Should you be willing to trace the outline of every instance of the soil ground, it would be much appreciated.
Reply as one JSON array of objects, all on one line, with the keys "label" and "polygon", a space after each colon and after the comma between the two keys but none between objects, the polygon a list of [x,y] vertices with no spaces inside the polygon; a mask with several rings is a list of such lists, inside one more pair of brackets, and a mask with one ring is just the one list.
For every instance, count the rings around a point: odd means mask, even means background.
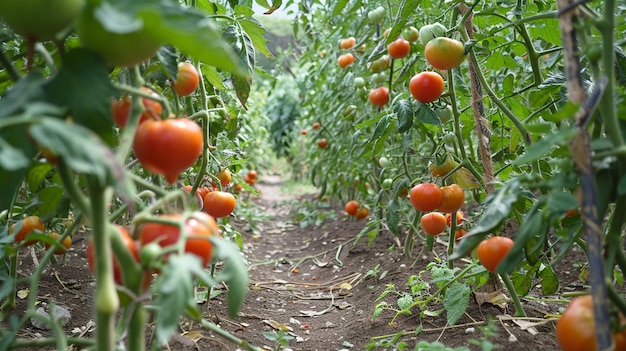
[{"label": "soil ground", "polygon": [[[558,350],[554,334],[554,321],[543,317],[558,312],[567,304],[554,300],[525,298],[522,303],[531,318],[515,322],[510,316],[513,312],[512,302],[498,306],[488,303],[477,304],[477,294],[472,294],[469,307],[454,326],[447,326],[445,314],[420,317],[419,311],[399,317],[390,325],[394,313],[387,311],[374,321],[372,314],[377,303],[383,300],[394,306],[397,297],[391,295],[378,300],[388,284],[394,284],[399,290],[406,291],[405,283],[410,276],[420,274],[434,258],[432,253],[417,247],[415,252],[423,252],[417,259],[407,259],[391,233],[382,231],[369,247],[365,238],[354,245],[354,240],[366,221],[355,221],[344,214],[341,203],[318,209],[329,215],[320,226],[311,225],[304,228],[292,221],[298,206],[315,199],[313,194],[296,196],[284,193],[280,177],[267,175],[257,184],[263,195],[255,203],[268,217],[252,229],[248,223],[235,219],[233,223],[243,235],[250,276],[249,292],[238,318],[230,319],[226,317],[223,295],[203,306],[207,317],[235,336],[263,349],[276,350],[278,343],[265,337],[263,332],[274,333],[283,328],[293,337],[282,350],[390,350],[399,348],[383,342],[381,336],[406,333],[400,340],[406,342],[409,351],[420,341],[439,342],[453,348],[465,346],[473,350],[482,350],[475,343],[488,341],[501,349],[524,350]],[[72,317],[65,329],[68,335],[89,336],[93,334],[91,300],[94,287],[93,278],[87,267],[84,252],[86,241],[84,234],[75,237],[73,247],[67,257],[66,265],[56,264],[46,269],[39,287],[38,301],[54,302],[69,308]],[[183,322],[180,328],[185,332],[172,340],[168,347],[172,350],[239,350],[244,349],[194,324]],[[579,270],[574,266],[578,261],[575,255],[565,259],[557,270],[560,286],[557,296],[564,292],[583,288],[578,281]],[[33,256],[29,250],[21,250],[19,274],[26,276],[33,271]],[[51,332],[29,326],[21,331],[20,339],[30,339],[50,336]],[[18,315],[23,312],[27,300],[18,298],[18,306],[13,312]],[[433,252],[443,254],[446,248],[438,241]],[[525,330],[518,324],[537,323],[534,328]],[[442,310],[442,305],[429,306],[430,311]],[[493,320],[487,333],[483,331],[488,320]],[[22,293],[28,286],[18,286]],[[0,327],[7,327],[4,320]]]}]

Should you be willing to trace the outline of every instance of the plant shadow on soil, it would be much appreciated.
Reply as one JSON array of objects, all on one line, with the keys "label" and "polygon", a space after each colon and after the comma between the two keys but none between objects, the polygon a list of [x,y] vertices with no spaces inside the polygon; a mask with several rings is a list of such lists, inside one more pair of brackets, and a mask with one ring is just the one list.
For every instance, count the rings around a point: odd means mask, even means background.
[{"label": "plant shadow on soil", "polygon": [[[364,222],[346,217],[341,204],[330,205],[325,211],[334,211],[337,220],[327,219],[322,225],[303,228],[292,222],[294,206],[306,200],[314,201],[314,195],[304,195],[297,201],[286,201],[294,197],[282,193],[283,186],[279,177],[266,176],[258,184],[263,195],[256,202],[261,211],[271,216],[252,231],[245,222],[235,219],[231,222],[243,235],[246,256],[250,264],[250,284],[246,300],[237,318],[227,318],[225,293],[202,305],[205,317],[237,337],[246,340],[251,344],[269,350],[277,349],[278,343],[265,337],[263,333],[275,333],[278,328],[289,328],[292,338],[285,349],[300,350],[363,350],[378,336],[407,332],[400,340],[406,342],[410,351],[418,341],[440,342],[449,347],[466,346],[472,350],[482,350],[469,340],[483,340],[484,334],[481,330],[489,319],[497,332],[487,339],[501,349],[526,350],[558,350],[554,334],[554,321],[549,321],[536,327],[534,335],[508,319],[497,316],[513,315],[513,305],[509,302],[504,309],[488,303],[478,304],[473,295],[465,313],[454,326],[447,326],[445,314],[420,318],[420,310],[400,316],[390,325],[393,313],[385,310],[377,320],[371,320],[374,308],[387,284],[394,284],[399,290],[406,291],[405,283],[410,276],[420,274],[433,259],[433,254],[416,245],[416,252],[422,252],[418,259],[405,257],[391,233],[383,230],[369,246],[365,237],[353,246],[354,239],[364,226]],[[92,298],[94,283],[85,258],[86,234],[78,234],[64,264],[56,264],[46,268],[39,286],[38,301],[58,303],[69,308],[72,317],[65,330],[69,336],[93,336],[93,328],[86,327],[93,318]],[[183,320],[181,324],[182,335],[174,337],[168,346],[172,350],[240,350],[244,349],[198,326]],[[560,284],[558,295],[565,291],[582,290],[575,263],[585,260],[580,252],[572,252],[555,268]],[[557,313],[567,305],[562,302],[539,302],[523,298],[523,304],[529,316],[538,318]],[[29,249],[21,249],[19,275],[26,276],[33,271],[33,259]],[[49,336],[52,332],[37,329],[29,325],[21,330],[19,337],[26,340]],[[13,314],[20,315],[25,311],[26,299],[19,299]],[[445,247],[436,242],[434,252],[444,255]],[[384,299],[394,307],[396,297],[389,295]],[[373,350],[394,350],[389,344]],[[529,296],[542,297],[534,288]],[[444,308],[436,305],[428,308],[432,311]],[[28,289],[27,285],[19,285],[17,290]],[[54,346],[35,350],[55,350]],[[7,328],[6,319],[0,327]],[[411,333],[422,327],[421,333]],[[371,269],[378,274],[367,274]],[[431,291],[437,290],[433,283]],[[148,325],[148,336],[152,327]]]}]

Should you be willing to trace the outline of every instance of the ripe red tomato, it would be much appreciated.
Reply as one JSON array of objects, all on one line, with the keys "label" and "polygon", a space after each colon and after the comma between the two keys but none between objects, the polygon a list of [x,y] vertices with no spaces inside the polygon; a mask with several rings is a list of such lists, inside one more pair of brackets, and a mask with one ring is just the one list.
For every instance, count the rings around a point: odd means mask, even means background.
[{"label": "ripe red tomato", "polygon": [[255,170],[251,170],[247,173],[247,177],[251,179],[256,180],[256,179],[258,175],[257,171]]},{"label": "ripe red tomato", "polygon": [[[591,295],[585,295],[572,299],[556,324],[556,335],[558,343],[563,351],[593,351],[597,350],[596,332],[593,307],[593,301]],[[613,332],[613,340],[615,344],[615,350],[626,350],[626,331]],[[623,323],[624,317],[620,315],[620,322]]]},{"label": "ripe red tomato", "polygon": [[[461,211],[457,211],[456,215],[456,219],[457,225],[458,225],[462,224],[464,217],[464,213]],[[446,213],[446,222],[448,227],[451,227],[452,218],[451,213]]]},{"label": "ripe red tomato", "polygon": [[256,179],[250,178],[247,174],[246,177],[244,179],[245,182],[252,186],[255,184]]},{"label": "ripe red tomato", "polygon": [[315,122],[312,126],[313,129],[316,130],[320,129],[321,125],[319,122]]},{"label": "ripe red tomato", "polygon": [[300,135],[307,135],[308,131],[306,129],[302,129],[300,133],[302,134]]},{"label": "ripe red tomato", "polygon": [[201,128],[194,121],[184,118],[154,121],[150,119],[139,126],[134,139],[134,149],[137,158],[144,168],[154,173],[163,175],[170,184],[175,182],[181,172],[192,166],[203,152],[203,136]]},{"label": "ripe red tomato", "polygon": [[223,187],[228,185],[231,181],[232,177],[230,172],[227,168],[216,174],[216,176],[220,181],[220,183]]},{"label": "ripe red tomato", "polygon": [[435,210],[439,206],[441,202],[443,197],[443,193],[441,189],[437,184],[431,183],[421,183],[413,187],[410,192],[410,200],[412,205],[418,210],[423,212],[427,212]]},{"label": "ripe red tomato", "polygon": [[437,37],[428,42],[425,47],[424,54],[427,61],[434,67],[441,70],[449,70],[458,67],[463,61],[465,57],[463,43],[457,40],[445,37]]},{"label": "ripe red tomato", "polygon": [[[125,246],[137,263],[139,263],[139,249],[137,244],[129,234],[126,228],[117,225],[117,232],[120,236]],[[88,241],[86,252],[88,264],[91,271],[95,272],[96,267],[95,265],[94,246],[93,239],[91,236]],[[122,271],[117,258],[113,255],[113,274],[115,283],[119,285],[124,285]],[[148,287],[151,279],[151,275],[149,272],[145,272],[142,285],[144,289]]]},{"label": "ripe red tomato", "polygon": [[344,209],[348,215],[354,216],[359,208],[359,203],[355,200],[351,200],[346,203]]},{"label": "ripe red tomato", "polygon": [[368,209],[364,207],[359,207],[361,208],[358,208],[354,215],[354,217],[358,220],[364,219],[368,217],[369,215],[369,211]]},{"label": "ripe red tomato", "polygon": [[371,91],[369,95],[369,99],[372,104],[376,106],[381,107],[385,105],[389,102],[389,89],[386,87],[382,86],[372,90]]},{"label": "ripe red tomato", "polygon": [[494,236],[482,241],[477,248],[477,256],[482,265],[490,272],[495,273],[498,265],[514,245],[514,241],[508,237],[498,236]]},{"label": "ripe red tomato", "polygon": [[[15,242],[19,243],[23,242],[27,235],[35,231],[43,232],[44,228],[44,225],[39,216],[28,216],[23,219],[19,222],[12,225],[9,229],[9,234],[12,234],[21,222],[21,226],[15,234]],[[29,246],[34,244],[38,241],[32,240],[24,242],[24,246]]]},{"label": "ripe red tomato", "polygon": [[457,184],[452,184],[448,186],[441,187],[442,195],[442,200],[440,204],[437,208],[439,211],[451,213],[452,212],[457,211],[463,206],[465,198],[464,190]]},{"label": "ripe red tomato", "polygon": [[444,82],[442,77],[438,73],[427,71],[418,74],[411,78],[409,86],[412,96],[418,101],[425,103],[431,102],[436,100],[440,97],[444,90]]},{"label": "ripe red tomato", "polygon": [[324,149],[328,146],[328,142],[327,139],[323,138],[324,139],[320,139],[316,142],[318,147]]},{"label": "ripe red tomato", "polygon": [[445,217],[442,213],[436,212],[431,212],[423,215],[420,219],[420,224],[423,230],[428,234],[433,235],[437,235],[441,233],[445,230],[446,226],[446,221]]},{"label": "ripe red tomato", "polygon": [[400,59],[406,57],[410,52],[410,43],[406,39],[398,38],[389,44],[387,48],[389,56],[394,59]]},{"label": "ripe red tomato", "polygon": [[218,191],[213,191],[205,195],[204,200],[204,206],[203,211],[216,218],[220,218],[228,216],[232,213],[236,206],[236,200],[233,194],[228,192]]},{"label": "ripe red tomato", "polygon": [[[68,234],[60,243],[62,247],[62,248],[55,246],[54,253],[54,254],[58,255],[62,255],[66,253],[69,249],[71,247],[72,241],[71,237]],[[61,236],[60,234],[55,232],[52,232],[47,235],[55,241],[59,241],[58,240]],[[50,249],[52,245],[48,242],[44,242],[44,245],[46,249]]]},{"label": "ripe red tomato", "polygon": [[179,96],[185,96],[189,95],[195,91],[199,84],[199,76],[198,72],[193,64],[189,62],[182,62],[178,64],[178,71],[176,79],[174,83],[174,89]]},{"label": "ripe red tomato", "polygon": [[[212,256],[213,246],[208,237],[219,235],[219,229],[215,220],[210,216],[202,212],[193,212],[193,215],[185,222],[184,227],[186,234],[192,236],[186,239],[185,246],[185,252],[193,254],[201,259],[203,267],[207,266],[210,261]],[[139,238],[142,246],[155,242],[164,248],[176,244],[180,237],[180,231],[179,226],[160,223],[149,222],[141,225],[139,232]],[[169,220],[180,220],[183,214],[169,214],[167,215],[162,215],[158,218]]]},{"label": "ripe red tomato", "polygon": [[355,46],[356,42],[356,40],[354,37],[350,37],[340,41],[340,48],[346,50],[351,48]]},{"label": "ripe red tomato", "polygon": [[351,53],[345,53],[347,54],[340,55],[338,59],[338,63],[341,68],[344,68],[350,65],[355,62],[356,59],[355,58]]},{"label": "ripe red tomato", "polygon": [[[112,101],[111,106],[114,120],[117,125],[123,128],[127,125],[128,120],[130,116],[132,99],[130,96],[125,96],[121,99]],[[162,105],[157,101],[145,98],[142,98],[142,103],[145,110],[140,117],[140,124],[149,119],[157,120],[161,114],[162,110]],[[141,87],[141,91],[154,96],[160,96],[153,90],[146,87]]]},{"label": "ripe red tomato", "polygon": [[444,176],[450,172],[453,168],[454,167],[454,163],[452,158],[450,155],[446,155],[445,159],[441,162],[439,163],[435,162],[430,164],[428,168],[431,173],[432,177],[440,177]]}]

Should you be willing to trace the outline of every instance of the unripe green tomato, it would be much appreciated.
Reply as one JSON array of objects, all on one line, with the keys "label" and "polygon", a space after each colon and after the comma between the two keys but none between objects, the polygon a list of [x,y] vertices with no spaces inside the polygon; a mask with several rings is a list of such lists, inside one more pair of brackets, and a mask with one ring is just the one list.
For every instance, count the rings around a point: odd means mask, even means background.
[{"label": "unripe green tomato", "polygon": [[139,253],[141,262],[144,267],[149,268],[155,267],[156,263],[161,257],[163,249],[161,247],[157,242],[152,242],[148,244],[143,246],[142,246]]},{"label": "unripe green tomato", "polygon": [[380,24],[383,20],[385,15],[385,11],[384,7],[380,6],[375,9],[368,12],[367,16],[371,23],[376,24]]},{"label": "unripe green tomato", "polygon": [[84,5],[84,0],[0,0],[0,15],[5,21],[14,31],[30,40],[50,40],[55,39],[56,34],[65,29],[77,18]]},{"label": "unripe green tomato", "polygon": [[356,106],[354,105],[348,105],[344,110],[342,113],[343,117],[347,119],[350,119],[355,115],[356,111]]},{"label": "unripe green tomato", "polygon": [[450,132],[450,133],[445,134],[443,138],[444,143],[448,145],[453,145],[456,138],[455,134]]},{"label": "unripe green tomato", "polygon": [[438,116],[442,124],[446,124],[447,123],[452,119],[453,115],[453,111],[451,106],[449,105],[444,106],[446,107],[436,107],[435,112]]},{"label": "unripe green tomato", "polygon": [[402,37],[406,40],[410,42],[414,42],[418,40],[419,36],[419,32],[415,27],[411,26],[408,28],[404,29],[402,33]]},{"label": "unripe green tomato", "polygon": [[420,28],[419,33],[419,39],[424,46],[431,40],[435,38],[444,36],[447,30],[445,26],[437,22],[433,24],[427,25]]},{"label": "unripe green tomato", "polygon": [[355,77],[354,80],[354,86],[357,88],[361,88],[365,86],[365,80],[361,77]]},{"label": "unripe green tomato", "polygon": [[387,190],[391,188],[393,183],[393,180],[390,178],[385,178],[381,184],[382,189]]},{"label": "unripe green tomato", "polygon": [[383,168],[388,168],[392,167],[392,163],[391,162],[387,157],[383,156],[381,157],[380,157],[378,161],[379,165]]},{"label": "unripe green tomato", "polygon": [[113,33],[104,28],[94,15],[95,8],[88,6],[83,10],[78,18],[76,25],[76,31],[81,42],[84,47],[98,54],[105,60],[108,65],[113,66],[130,67],[138,64],[154,56],[161,45],[160,41],[153,38],[149,35],[143,27],[135,31],[126,33]]},{"label": "unripe green tomato", "polygon": [[379,73],[374,73],[371,78],[372,82],[376,84],[381,84],[386,82],[388,78],[387,74],[384,71]]}]

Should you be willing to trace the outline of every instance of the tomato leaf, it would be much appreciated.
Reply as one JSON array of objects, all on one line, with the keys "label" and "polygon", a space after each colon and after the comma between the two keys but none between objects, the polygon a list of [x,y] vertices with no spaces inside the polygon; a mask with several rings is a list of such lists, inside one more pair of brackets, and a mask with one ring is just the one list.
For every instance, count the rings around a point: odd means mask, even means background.
[{"label": "tomato leaf", "polygon": [[37,198],[39,203],[39,207],[37,209],[36,214],[43,218],[52,218],[58,213],[58,209],[61,202],[65,193],[64,189],[62,187],[55,185],[49,185],[45,188],[40,190],[37,194]]},{"label": "tomato leaf", "polygon": [[239,20],[239,23],[245,32],[250,38],[256,50],[268,58],[274,58],[274,57],[267,47],[268,40],[262,36],[267,32],[260,23],[255,19],[251,17],[247,17],[249,18]]},{"label": "tomato leaf", "polygon": [[216,276],[215,280],[220,281],[224,281],[229,287],[227,295],[228,297],[228,310],[230,317],[234,318],[243,304],[247,293],[249,277],[247,267],[237,245],[225,239],[216,237],[211,237],[211,241],[214,246],[214,260],[226,260],[222,271]]},{"label": "tomato leaf", "polygon": [[37,191],[46,177],[54,167],[48,163],[37,163],[29,169],[26,177],[26,181],[28,185],[29,190],[33,193]]},{"label": "tomato leaf", "polygon": [[511,279],[514,285],[516,291],[522,296],[527,296],[533,286],[533,278],[538,270],[540,263],[538,263],[532,266],[525,263],[523,270],[515,271],[511,274]]},{"label": "tomato leaf", "polygon": [[439,126],[441,125],[441,121],[435,112],[429,107],[421,102],[415,101],[416,105],[416,114],[418,121],[427,124]]},{"label": "tomato leaf", "polygon": [[405,99],[406,100],[399,100],[393,105],[393,109],[397,116],[398,120],[398,132],[403,133],[408,131],[412,128],[414,115],[411,103],[409,100]]},{"label": "tomato leaf", "polygon": [[333,16],[337,16],[341,14],[347,4],[348,4],[349,0],[338,0],[333,10]]},{"label": "tomato leaf", "polygon": [[154,299],[154,304],[159,308],[155,324],[156,328],[155,332],[161,345],[166,344],[170,337],[177,331],[179,319],[170,317],[182,315],[185,310],[197,308],[193,295],[194,284],[192,272],[202,268],[199,258],[189,254],[183,255],[173,254],[169,256],[155,287],[156,293]]},{"label": "tomato leaf", "polygon": [[400,209],[399,202],[396,199],[390,200],[386,208],[386,222],[390,231],[397,237],[400,237],[400,232],[399,234],[398,228],[400,220]]},{"label": "tomato leaf", "polygon": [[248,77],[244,77],[232,76],[232,82],[235,88],[235,91],[238,98],[244,109],[247,109],[246,103],[248,99],[250,91],[250,82],[252,80]]},{"label": "tomato leaf", "polygon": [[118,95],[118,91],[112,84],[108,76],[108,71],[96,55],[82,49],[75,49],[66,54],[64,58],[65,63],[56,75],[51,78],[44,88],[51,101],[60,106],[67,106],[70,114],[75,122],[88,128],[97,134],[104,140],[111,144],[113,140],[113,122],[111,112],[111,98]]},{"label": "tomato leaf", "polygon": [[551,266],[546,266],[540,271],[539,275],[541,279],[541,285],[542,293],[544,296],[553,294],[557,292],[559,285],[558,277]]},{"label": "tomato leaf", "polygon": [[447,324],[451,326],[455,325],[459,318],[463,316],[469,304],[469,301],[471,289],[467,284],[459,283],[453,283],[447,288],[443,302],[447,317]]}]

